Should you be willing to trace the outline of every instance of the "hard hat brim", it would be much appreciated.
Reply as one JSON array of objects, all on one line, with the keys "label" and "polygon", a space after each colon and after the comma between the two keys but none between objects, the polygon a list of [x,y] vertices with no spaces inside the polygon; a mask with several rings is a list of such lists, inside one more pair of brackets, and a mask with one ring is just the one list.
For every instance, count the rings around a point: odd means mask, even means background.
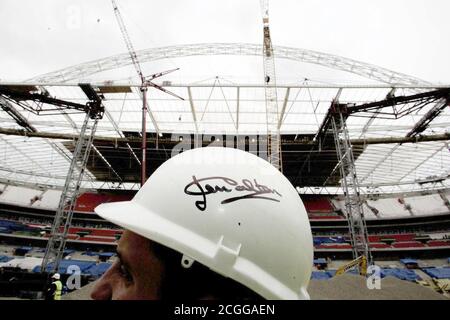
[{"label": "hard hat brim", "polygon": [[[105,203],[100,205],[95,208],[95,212],[103,218],[117,225],[158,243],[185,254],[198,259],[199,255],[205,255],[206,261],[215,255],[215,247],[203,238],[192,232],[152,212],[147,208],[145,208],[135,201],[122,201],[124,202]],[[191,246],[185,245],[189,243],[196,243],[198,250],[193,250]]]},{"label": "hard hat brim", "polygon": [[[186,255],[202,264],[207,266],[212,270],[226,276],[231,276],[230,270],[222,270],[220,263],[216,265],[215,257],[218,251],[218,244],[200,236],[192,231],[164,218],[141,205],[137,201],[129,201],[106,203],[100,205],[95,208],[95,212],[104,219],[153,241]],[[235,280],[242,283],[249,283],[254,284],[254,277],[264,278],[268,284],[257,291],[268,299],[310,299],[305,287],[301,288],[300,292],[294,292],[286,287],[281,288],[276,295],[270,288],[279,287],[279,282],[263,271],[256,268],[246,260],[238,260],[241,262],[236,265],[237,270],[233,270]],[[195,242],[195,246],[191,245]]]}]

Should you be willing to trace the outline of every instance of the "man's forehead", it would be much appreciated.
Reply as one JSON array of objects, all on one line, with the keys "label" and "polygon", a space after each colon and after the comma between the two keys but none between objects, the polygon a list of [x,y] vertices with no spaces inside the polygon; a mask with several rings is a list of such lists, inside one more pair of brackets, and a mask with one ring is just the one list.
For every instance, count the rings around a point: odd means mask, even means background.
[{"label": "man's forehead", "polygon": [[149,245],[149,240],[128,230],[125,230],[122,235],[119,241],[118,240],[117,250],[122,256],[125,253],[134,254],[132,253],[138,252],[144,249],[148,251]]}]

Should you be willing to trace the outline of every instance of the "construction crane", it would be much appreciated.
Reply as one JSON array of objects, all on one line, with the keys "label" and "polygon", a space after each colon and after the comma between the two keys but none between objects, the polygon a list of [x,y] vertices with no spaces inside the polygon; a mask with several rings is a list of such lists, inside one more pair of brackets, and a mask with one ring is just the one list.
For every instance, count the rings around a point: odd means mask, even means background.
[{"label": "construction crane", "polygon": [[345,273],[355,267],[358,267],[358,270],[361,275],[366,276],[367,272],[367,263],[368,265],[367,258],[364,256],[359,256],[359,257],[344,265],[339,268],[336,272],[335,276],[344,274]]},{"label": "construction crane", "polygon": [[267,151],[268,161],[276,168],[282,172],[281,144],[280,131],[281,123],[278,112],[277,95],[275,69],[274,53],[270,34],[268,6],[269,5],[268,0],[260,0],[260,4],[262,12],[263,28],[263,32],[264,36],[263,41],[263,51],[264,73],[265,92],[266,110],[267,132]]},{"label": "construction crane", "polygon": [[140,89],[143,104],[142,107],[142,140],[141,149],[142,153],[141,170],[141,186],[145,183],[147,175],[146,172],[146,147],[147,143],[146,128],[146,116],[148,111],[147,96],[148,87],[153,87],[157,89],[180,99],[183,100],[185,99],[171,92],[152,82],[154,79],[175,71],[180,69],[178,68],[154,74],[147,77],[144,76],[135,50],[132,43],[121,14],[115,0],[111,0],[114,11],[114,13],[124,40],[131,59],[139,78],[141,84]]}]

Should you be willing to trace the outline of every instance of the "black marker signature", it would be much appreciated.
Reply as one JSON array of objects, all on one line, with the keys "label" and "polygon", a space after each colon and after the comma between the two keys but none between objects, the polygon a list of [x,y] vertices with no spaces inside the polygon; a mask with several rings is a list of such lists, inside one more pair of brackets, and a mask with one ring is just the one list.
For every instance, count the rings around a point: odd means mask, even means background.
[{"label": "black marker signature", "polygon": [[[211,177],[207,177],[199,179],[194,175],[191,182],[185,186],[184,191],[187,195],[195,196],[199,196],[203,199],[195,201],[195,205],[199,210],[204,211],[207,205],[206,198],[207,195],[220,192],[229,193],[232,191],[243,192],[251,192],[245,195],[228,198],[221,201],[221,204],[225,204],[244,199],[261,199],[279,202],[279,200],[275,198],[267,196],[261,196],[267,194],[277,195],[282,198],[282,195],[275,189],[273,189],[265,185],[259,184],[254,178],[253,181],[246,179],[242,179],[241,184],[230,178],[218,176]],[[202,186],[201,182],[210,181],[213,180],[220,180],[214,184],[207,183]]]}]

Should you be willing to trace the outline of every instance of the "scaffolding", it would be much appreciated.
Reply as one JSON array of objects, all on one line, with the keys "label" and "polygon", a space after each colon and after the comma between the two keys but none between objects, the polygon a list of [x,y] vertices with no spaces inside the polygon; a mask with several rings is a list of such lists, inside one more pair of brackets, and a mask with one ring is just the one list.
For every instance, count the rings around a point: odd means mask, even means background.
[{"label": "scaffolding", "polygon": [[261,1],[261,6],[263,18],[263,51],[264,73],[265,94],[266,108],[267,134],[267,160],[278,170],[282,171],[282,165],[281,142],[279,124],[280,122],[278,112],[276,80],[274,52],[270,35],[268,9],[268,0]]},{"label": "scaffolding", "polygon": [[[71,225],[72,218],[75,205],[79,192],[89,155],[93,145],[93,141],[95,134],[98,122],[102,117],[103,113],[97,111],[97,108],[89,108],[87,112],[77,141],[70,166],[67,175],[57,210],[52,227],[50,237],[48,241],[43,261],[41,267],[41,272],[56,272],[62,259],[69,229]],[[94,122],[89,126],[90,119]]]},{"label": "scaffolding", "polygon": [[353,256],[354,260],[362,256],[367,258],[368,265],[372,264],[372,257],[369,245],[367,228],[362,205],[363,203],[360,194],[360,190],[356,172],[355,161],[346,123],[343,112],[347,106],[333,103],[334,114],[331,119],[332,127],[340,171],[341,177],[341,183],[345,199],[345,205]]}]

